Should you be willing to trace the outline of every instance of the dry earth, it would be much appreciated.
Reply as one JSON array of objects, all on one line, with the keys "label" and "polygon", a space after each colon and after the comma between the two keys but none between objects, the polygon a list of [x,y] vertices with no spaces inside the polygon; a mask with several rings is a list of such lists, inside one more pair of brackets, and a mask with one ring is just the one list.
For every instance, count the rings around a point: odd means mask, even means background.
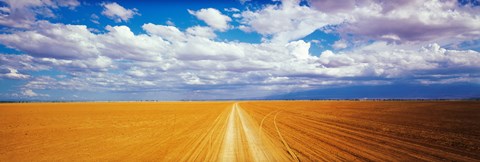
[{"label": "dry earth", "polygon": [[443,101],[439,102],[382,102],[364,101],[360,102],[346,101],[252,101],[250,102],[194,102],[130,103],[40,103],[18,104],[0,104],[0,161],[129,161],[133,160],[152,161],[356,161],[480,161],[480,102]]}]

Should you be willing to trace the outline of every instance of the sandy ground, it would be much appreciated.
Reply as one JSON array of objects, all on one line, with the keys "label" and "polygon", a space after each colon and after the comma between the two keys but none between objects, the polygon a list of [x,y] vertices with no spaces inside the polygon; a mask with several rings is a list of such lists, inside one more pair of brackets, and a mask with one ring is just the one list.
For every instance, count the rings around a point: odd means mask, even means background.
[{"label": "sandy ground", "polygon": [[176,102],[154,103],[42,103],[20,104],[0,104],[0,157],[0,161],[169,161],[354,161],[417,161],[421,160],[432,161],[448,160],[461,161],[480,161],[480,107],[478,102],[348,102],[344,101],[324,102],[301,101],[289,102],[282,101],[270,102]]},{"label": "sandy ground", "polygon": [[[304,161],[446,161],[480,161],[480,102],[474,102],[353,102],[337,101],[329,102],[295,101],[293,102],[246,102],[240,104],[248,114],[250,114],[270,137],[279,141],[285,141],[299,160]],[[280,136],[284,139],[275,138]]]}]

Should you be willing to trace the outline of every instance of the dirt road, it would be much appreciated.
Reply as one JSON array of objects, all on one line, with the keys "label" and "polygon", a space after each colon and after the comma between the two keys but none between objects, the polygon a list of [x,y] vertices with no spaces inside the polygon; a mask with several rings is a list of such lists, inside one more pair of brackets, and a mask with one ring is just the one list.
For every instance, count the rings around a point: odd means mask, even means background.
[{"label": "dirt road", "polygon": [[252,121],[251,117],[242,110],[238,103],[233,104],[233,105],[228,118],[227,126],[225,130],[225,134],[219,160],[224,161],[290,161],[288,155],[280,148],[274,144],[272,142],[269,138],[264,135],[262,131],[259,130],[259,126]]},{"label": "dirt road", "polygon": [[258,125],[251,118],[237,103],[234,103],[218,116],[216,120],[199,138],[193,139],[189,148],[184,148],[185,153],[180,155],[179,159],[182,161],[262,161],[292,161],[290,156],[283,149],[279,143],[275,144],[272,140],[261,132]]}]

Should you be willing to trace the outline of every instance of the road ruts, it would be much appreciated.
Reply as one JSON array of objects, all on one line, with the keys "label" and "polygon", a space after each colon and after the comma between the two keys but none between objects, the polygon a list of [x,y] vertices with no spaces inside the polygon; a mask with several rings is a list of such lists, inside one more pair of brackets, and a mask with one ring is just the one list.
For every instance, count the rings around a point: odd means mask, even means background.
[{"label": "road ruts", "polygon": [[219,157],[219,161],[291,161],[291,159],[287,153],[281,148],[279,148],[271,142],[271,140],[260,131],[259,132],[259,127],[243,109],[236,102],[232,107],[228,119],[227,125],[225,129],[225,136],[223,139],[223,143]]},{"label": "road ruts", "polygon": [[261,130],[260,126],[235,102],[233,105],[218,116],[213,123],[202,135],[197,138],[193,139],[189,142],[191,147],[188,147],[180,157],[180,161],[254,161],[260,162],[269,161],[299,161],[286,152],[281,144],[273,144],[276,140],[266,136]]}]

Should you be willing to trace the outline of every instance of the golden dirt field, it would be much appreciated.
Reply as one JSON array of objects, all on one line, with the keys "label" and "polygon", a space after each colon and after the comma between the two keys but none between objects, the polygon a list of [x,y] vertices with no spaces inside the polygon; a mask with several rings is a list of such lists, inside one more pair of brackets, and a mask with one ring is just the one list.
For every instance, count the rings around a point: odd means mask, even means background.
[{"label": "golden dirt field", "polygon": [[171,102],[147,103],[143,102],[107,103],[50,103],[0,104],[0,161],[173,161],[355,161],[417,161],[421,160],[432,161],[480,161],[480,102],[441,101],[435,102],[393,101],[389,102],[371,101],[243,101],[241,102]]}]

